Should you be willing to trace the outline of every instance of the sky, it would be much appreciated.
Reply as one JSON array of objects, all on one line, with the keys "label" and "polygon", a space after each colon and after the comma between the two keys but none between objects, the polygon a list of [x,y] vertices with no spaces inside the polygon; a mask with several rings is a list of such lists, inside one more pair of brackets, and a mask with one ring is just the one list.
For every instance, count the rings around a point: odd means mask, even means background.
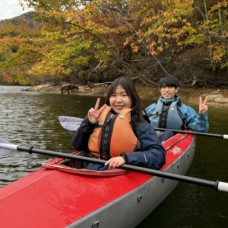
[{"label": "sky", "polygon": [[9,19],[13,18],[14,17],[18,16],[27,12],[31,10],[32,9],[25,8],[27,9],[23,10],[19,3],[19,0],[0,0],[0,20]]}]

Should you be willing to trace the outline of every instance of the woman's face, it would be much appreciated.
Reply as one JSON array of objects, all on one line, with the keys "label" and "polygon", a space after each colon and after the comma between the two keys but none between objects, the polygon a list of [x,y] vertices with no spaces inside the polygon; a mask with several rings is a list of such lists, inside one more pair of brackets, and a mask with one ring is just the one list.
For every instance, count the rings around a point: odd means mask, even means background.
[{"label": "woman's face", "polygon": [[122,86],[117,86],[117,87],[113,94],[110,96],[109,101],[111,108],[117,113],[118,113],[125,108],[131,108],[132,104],[131,99],[127,94],[123,88]]}]

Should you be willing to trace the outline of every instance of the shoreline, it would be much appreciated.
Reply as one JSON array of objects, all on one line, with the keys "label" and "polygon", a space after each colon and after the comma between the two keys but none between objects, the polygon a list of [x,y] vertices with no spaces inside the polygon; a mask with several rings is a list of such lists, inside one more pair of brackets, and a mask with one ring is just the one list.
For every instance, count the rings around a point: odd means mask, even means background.
[{"label": "shoreline", "polygon": [[[179,93],[181,98],[184,102],[198,104],[200,96],[209,96],[208,104],[219,105],[228,105],[228,90],[224,89],[212,89],[204,88],[200,89],[192,88],[181,88]],[[91,87],[82,85],[77,85],[78,89],[69,91],[63,93],[62,95],[68,95],[68,92],[72,95],[91,96],[100,96],[105,97],[108,89],[108,85],[104,85],[96,86]],[[139,95],[141,99],[150,99],[157,100],[160,95],[158,88],[149,86],[140,85],[136,84],[136,88]],[[61,89],[63,85],[42,84],[42,85],[35,86],[30,88],[29,91],[33,92],[44,93],[51,93],[60,94],[62,93]]]}]

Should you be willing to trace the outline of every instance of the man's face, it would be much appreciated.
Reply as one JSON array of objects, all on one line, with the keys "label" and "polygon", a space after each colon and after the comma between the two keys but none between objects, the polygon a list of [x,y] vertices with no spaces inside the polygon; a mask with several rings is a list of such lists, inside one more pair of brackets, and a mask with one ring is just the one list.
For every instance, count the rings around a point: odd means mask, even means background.
[{"label": "man's face", "polygon": [[176,88],[172,86],[163,86],[165,87],[161,87],[160,90],[161,96],[165,99],[171,99],[175,96],[179,89],[179,87]]}]

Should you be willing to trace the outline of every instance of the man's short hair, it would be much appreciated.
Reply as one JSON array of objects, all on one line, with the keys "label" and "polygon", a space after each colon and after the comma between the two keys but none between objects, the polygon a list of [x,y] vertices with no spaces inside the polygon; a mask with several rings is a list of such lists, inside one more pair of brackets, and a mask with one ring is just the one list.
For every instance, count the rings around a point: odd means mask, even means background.
[{"label": "man's short hair", "polygon": [[179,87],[179,83],[178,79],[174,76],[169,74],[169,75],[166,76],[160,79],[159,84],[159,86],[160,88],[165,87],[175,87],[175,88]]}]

